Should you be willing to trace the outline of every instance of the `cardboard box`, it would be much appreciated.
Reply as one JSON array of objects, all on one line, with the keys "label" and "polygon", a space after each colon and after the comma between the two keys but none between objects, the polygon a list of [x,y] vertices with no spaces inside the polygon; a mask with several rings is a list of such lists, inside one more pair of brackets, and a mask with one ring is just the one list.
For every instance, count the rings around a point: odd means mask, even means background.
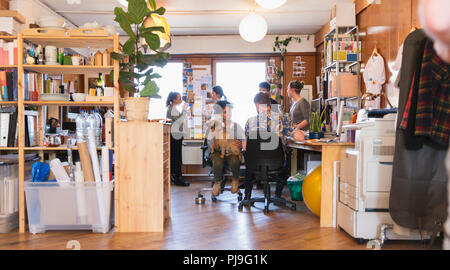
[{"label": "cardboard box", "polygon": [[[339,73],[339,84],[340,96],[338,97],[354,97],[358,95],[358,75],[356,75],[349,73]],[[331,87],[332,91],[331,92],[331,97],[337,97],[337,78],[335,74],[333,74],[331,80]]]}]

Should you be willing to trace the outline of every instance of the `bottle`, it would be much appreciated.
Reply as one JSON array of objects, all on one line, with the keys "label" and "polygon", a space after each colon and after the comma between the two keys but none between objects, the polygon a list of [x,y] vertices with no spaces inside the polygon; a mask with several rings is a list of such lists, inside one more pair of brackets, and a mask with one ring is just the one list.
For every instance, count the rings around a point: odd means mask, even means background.
[{"label": "bottle", "polygon": [[102,73],[99,73],[99,78],[97,80],[96,92],[96,96],[103,96],[104,90],[104,84],[103,77]]}]

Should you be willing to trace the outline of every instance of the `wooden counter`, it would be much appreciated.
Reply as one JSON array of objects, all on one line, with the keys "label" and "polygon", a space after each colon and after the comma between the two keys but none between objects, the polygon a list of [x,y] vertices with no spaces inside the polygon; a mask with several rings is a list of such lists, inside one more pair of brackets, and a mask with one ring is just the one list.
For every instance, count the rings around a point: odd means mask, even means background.
[{"label": "wooden counter", "polygon": [[116,232],[163,232],[164,228],[164,223],[170,216],[170,126],[161,123],[141,122],[121,122],[119,125],[119,145],[121,145],[118,156],[119,164],[119,178],[116,184],[116,202],[115,206],[118,210],[116,218]]},{"label": "wooden counter", "polygon": [[337,195],[336,193],[334,179],[334,161],[341,161],[341,152],[348,148],[354,148],[355,143],[328,143],[316,142],[312,143],[304,142],[305,143],[296,142],[294,143],[289,143],[288,147],[295,149],[292,154],[291,165],[291,175],[295,174],[297,171],[297,156],[298,154],[296,150],[306,150],[310,151],[321,152],[322,179],[321,186],[321,201],[320,224],[321,227],[334,227],[335,213],[334,205],[336,200],[335,199]]}]

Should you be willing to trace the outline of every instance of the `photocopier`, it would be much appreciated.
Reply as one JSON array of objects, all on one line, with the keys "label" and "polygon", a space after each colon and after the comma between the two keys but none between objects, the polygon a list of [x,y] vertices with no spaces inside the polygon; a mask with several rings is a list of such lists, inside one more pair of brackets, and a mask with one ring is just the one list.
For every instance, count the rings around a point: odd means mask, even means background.
[{"label": "photocopier", "polygon": [[[420,240],[428,237],[419,234],[418,232],[396,226],[389,213],[389,202],[395,143],[396,127],[395,123],[397,115],[396,110],[369,111],[361,110],[358,114],[357,123],[343,126],[344,130],[355,130],[355,149],[348,149],[342,153],[337,189],[337,225],[360,242],[367,240],[375,240],[383,242],[388,239]],[[395,233],[401,231],[401,234]]]}]

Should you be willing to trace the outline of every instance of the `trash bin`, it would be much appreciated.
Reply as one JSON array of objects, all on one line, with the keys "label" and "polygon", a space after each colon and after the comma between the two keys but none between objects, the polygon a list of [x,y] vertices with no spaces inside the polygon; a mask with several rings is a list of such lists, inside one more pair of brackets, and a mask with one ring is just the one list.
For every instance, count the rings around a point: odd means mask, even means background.
[{"label": "trash bin", "polygon": [[303,201],[302,190],[303,178],[305,177],[290,177],[287,181],[287,185],[290,191],[291,196],[291,200],[296,201]]}]

